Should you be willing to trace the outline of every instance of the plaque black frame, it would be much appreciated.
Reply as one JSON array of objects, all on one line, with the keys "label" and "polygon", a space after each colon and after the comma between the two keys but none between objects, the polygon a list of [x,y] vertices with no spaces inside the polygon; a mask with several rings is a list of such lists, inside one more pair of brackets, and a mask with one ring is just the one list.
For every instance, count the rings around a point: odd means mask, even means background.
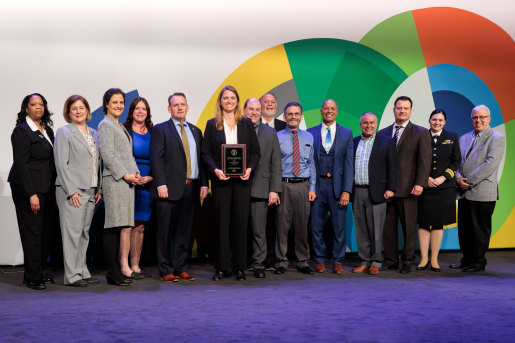
[{"label": "plaque black frame", "polygon": [[[238,177],[244,175],[246,170],[246,144],[222,144],[221,148],[222,150],[222,170],[226,177]],[[227,162],[227,157],[241,157],[243,162],[242,161],[243,166],[240,172],[231,172]],[[233,150],[237,150],[235,154],[232,153]],[[227,153],[229,149],[231,149],[231,153]],[[237,167],[232,167],[235,168]]]}]

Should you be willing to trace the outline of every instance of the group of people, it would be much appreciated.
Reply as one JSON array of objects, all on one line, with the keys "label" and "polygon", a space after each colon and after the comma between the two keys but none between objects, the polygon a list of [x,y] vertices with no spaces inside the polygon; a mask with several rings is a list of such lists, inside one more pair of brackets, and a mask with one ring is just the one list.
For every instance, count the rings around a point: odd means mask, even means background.
[{"label": "group of people", "polygon": [[[320,108],[322,123],[305,131],[299,128],[304,116],[300,102],[290,102],[284,107],[283,121],[276,119],[277,99],[273,93],[246,100],[242,109],[238,92],[233,86],[224,86],[217,97],[215,117],[207,122],[204,132],[185,120],[189,109],[185,93],[173,93],[168,99],[169,120],[154,126],[151,119],[149,103],[139,96],[130,105],[127,121],[123,124],[118,121],[125,108],[125,93],[116,87],[106,91],[103,98],[104,118],[96,131],[86,125],[92,114],[87,100],[76,94],[65,101],[63,115],[68,124],[53,134],[51,115],[44,97],[37,93],[24,97],[12,137],[13,162],[9,177],[25,259],[24,284],[33,289],[45,289],[53,280],[42,274],[48,253],[49,231],[56,203],[59,209],[65,267],[64,284],[80,287],[100,282],[91,276],[86,265],[86,251],[89,241],[89,229],[96,204],[104,196],[105,214],[103,245],[108,268],[106,279],[109,284],[123,286],[152,275],[139,267],[145,225],[155,207],[157,222],[157,256],[160,279],[166,282],[194,281],[187,268],[188,249],[195,210],[200,200],[205,199],[211,185],[215,230],[215,282],[234,275],[237,280],[246,280],[247,258],[247,230],[252,233],[252,270],[256,278],[266,278],[266,270],[282,275],[288,268],[288,234],[293,227],[298,272],[310,275],[324,272],[330,256],[334,274],[343,274],[342,261],[345,257],[347,206],[352,202],[358,253],[362,263],[351,271],[377,274],[383,270],[400,270],[404,275],[412,271],[418,230],[421,258],[416,270],[441,271],[438,256],[445,226],[456,222],[456,198],[458,202],[458,227],[462,261],[450,266],[468,272],[484,271],[491,230],[491,219],[498,196],[498,169],[505,151],[505,137],[490,127],[490,110],[482,104],[474,108],[471,115],[473,130],[461,137],[444,129],[447,113],[437,109],[429,115],[429,131],[410,122],[413,101],[404,95],[394,101],[394,123],[377,133],[378,117],[369,111],[360,117],[361,136],[353,137],[352,131],[336,123],[338,104],[332,99],[325,100]],[[224,175],[222,146],[227,144],[244,145],[245,170],[240,176]],[[328,253],[324,237],[327,215],[333,230],[332,252]],[[314,271],[309,267],[309,223],[317,265]],[[398,236],[400,220],[405,244],[399,257]]]}]

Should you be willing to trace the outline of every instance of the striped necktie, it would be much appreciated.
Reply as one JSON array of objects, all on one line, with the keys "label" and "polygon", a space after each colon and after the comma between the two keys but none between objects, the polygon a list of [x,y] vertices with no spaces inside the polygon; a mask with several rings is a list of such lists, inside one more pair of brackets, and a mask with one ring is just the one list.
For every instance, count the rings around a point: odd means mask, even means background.
[{"label": "striped necktie", "polygon": [[477,142],[477,138],[479,137],[479,134],[475,134],[474,137],[474,141],[473,141],[471,146],[470,147],[469,151],[467,152],[465,160],[466,158],[467,160],[474,147]]},{"label": "striped necktie", "polygon": [[186,174],[187,178],[189,178],[191,174],[191,159],[190,152],[189,143],[187,135],[185,131],[184,124],[179,124],[181,127],[181,136],[185,154],[186,156],[187,169]]},{"label": "striped necktie", "polygon": [[398,144],[399,136],[400,126],[396,125],[395,127],[396,129],[394,137],[394,139],[396,143],[397,146]]},{"label": "striped necktie", "polygon": [[327,133],[325,141],[325,147],[326,153],[329,153],[330,150],[332,145],[331,128],[329,127],[327,127]]},{"label": "striped necktie", "polygon": [[293,173],[296,178],[300,175],[300,153],[298,137],[296,130],[292,130],[293,136]]}]

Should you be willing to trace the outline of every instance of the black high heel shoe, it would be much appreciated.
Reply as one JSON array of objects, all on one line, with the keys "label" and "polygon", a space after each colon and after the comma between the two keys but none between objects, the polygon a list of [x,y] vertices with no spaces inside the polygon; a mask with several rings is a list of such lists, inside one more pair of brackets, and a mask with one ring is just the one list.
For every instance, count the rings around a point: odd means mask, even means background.
[{"label": "black high heel shoe", "polygon": [[432,266],[431,265],[430,270],[436,272],[441,272],[441,268],[435,268]]},{"label": "black high heel shoe", "polygon": [[116,278],[112,277],[108,272],[106,275],[106,278],[107,282],[109,285],[126,286],[130,286],[130,283],[125,280],[126,279],[120,278]]},{"label": "black high heel shoe", "polygon": [[416,270],[424,270],[429,268],[430,263],[429,259],[426,265],[421,267],[417,267]]}]

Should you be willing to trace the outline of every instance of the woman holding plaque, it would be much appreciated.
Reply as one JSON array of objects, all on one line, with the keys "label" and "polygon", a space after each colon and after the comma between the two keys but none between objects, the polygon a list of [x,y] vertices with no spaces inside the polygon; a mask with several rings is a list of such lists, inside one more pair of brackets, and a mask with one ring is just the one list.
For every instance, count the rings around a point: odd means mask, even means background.
[{"label": "woman holding plaque", "polygon": [[[431,169],[427,187],[418,200],[418,221],[419,227],[418,231],[420,248],[422,259],[416,270],[426,270],[431,264],[430,270],[437,272],[441,271],[438,261],[438,256],[443,236],[443,226],[452,224],[456,222],[456,206],[455,195],[456,181],[455,174],[460,164],[461,156],[458,134],[444,130],[446,119],[446,113],[442,110],[437,109],[431,113],[429,120],[432,146]],[[429,244],[431,247],[431,258],[428,257]]]},{"label": "woman holding plaque", "polygon": [[[255,129],[250,119],[243,117],[238,93],[234,87],[228,85],[223,88],[218,95],[215,112],[215,117],[207,122],[204,134],[205,135],[201,149],[202,157],[207,169],[210,173],[215,217],[215,243],[216,247],[215,266],[216,272],[212,280],[219,281],[231,274],[231,249],[233,253],[233,266],[236,272],[236,279],[240,281],[246,279],[244,271],[246,267],[246,237],[250,204],[250,183],[249,179],[251,172],[258,164],[260,157],[260,150]],[[227,158],[232,156],[241,157],[241,163],[235,165],[230,169],[225,168]],[[230,147],[237,144],[245,147]],[[229,154],[223,153],[224,148]]]}]

